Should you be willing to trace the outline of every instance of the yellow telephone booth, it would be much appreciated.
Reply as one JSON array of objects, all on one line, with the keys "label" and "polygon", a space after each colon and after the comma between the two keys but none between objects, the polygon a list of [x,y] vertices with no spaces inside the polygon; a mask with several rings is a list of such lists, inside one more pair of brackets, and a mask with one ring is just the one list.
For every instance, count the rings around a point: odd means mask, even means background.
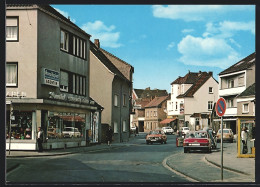
[{"label": "yellow telephone booth", "polygon": [[[256,134],[255,127],[255,118],[253,117],[239,117],[238,120],[238,140],[237,138],[238,144],[238,157],[251,158],[251,157],[255,158],[255,132]],[[246,134],[244,137],[244,143],[242,140],[242,135],[241,135],[243,130],[244,130]]]}]

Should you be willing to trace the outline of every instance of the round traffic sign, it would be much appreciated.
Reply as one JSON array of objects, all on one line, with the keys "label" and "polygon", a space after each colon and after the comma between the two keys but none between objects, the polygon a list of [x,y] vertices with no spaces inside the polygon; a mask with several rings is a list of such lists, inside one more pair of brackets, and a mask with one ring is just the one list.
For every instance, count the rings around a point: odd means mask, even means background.
[{"label": "round traffic sign", "polygon": [[224,98],[219,98],[216,104],[216,112],[219,117],[223,116],[225,114],[226,108],[226,102]]}]

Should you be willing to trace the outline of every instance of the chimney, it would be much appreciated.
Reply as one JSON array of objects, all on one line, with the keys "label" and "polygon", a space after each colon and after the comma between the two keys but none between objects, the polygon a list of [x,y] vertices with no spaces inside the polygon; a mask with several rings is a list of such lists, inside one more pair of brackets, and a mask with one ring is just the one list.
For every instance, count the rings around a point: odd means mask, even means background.
[{"label": "chimney", "polygon": [[210,71],[207,73],[211,76],[213,76],[213,72],[211,71]]},{"label": "chimney", "polygon": [[70,16],[68,16],[68,20],[70,20]]},{"label": "chimney", "polygon": [[144,90],[150,90],[150,87],[148,87]]},{"label": "chimney", "polygon": [[94,39],[94,43],[98,49],[99,47],[100,49],[100,44],[99,39]]}]

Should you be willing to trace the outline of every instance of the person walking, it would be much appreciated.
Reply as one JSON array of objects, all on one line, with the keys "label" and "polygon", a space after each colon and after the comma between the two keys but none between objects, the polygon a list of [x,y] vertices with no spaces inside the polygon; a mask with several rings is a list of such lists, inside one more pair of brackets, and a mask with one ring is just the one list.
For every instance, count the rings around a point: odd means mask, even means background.
[{"label": "person walking", "polygon": [[138,126],[136,126],[136,131],[135,135],[138,135],[139,131]]},{"label": "person walking", "polygon": [[38,152],[42,152],[43,150],[42,144],[43,140],[43,132],[41,128],[42,127],[38,127],[37,139],[38,147]]},{"label": "person walking", "polygon": [[245,154],[246,154],[248,150],[247,149],[247,138],[248,134],[247,131],[247,127],[243,127],[241,134],[241,137],[243,145],[242,153]]},{"label": "person walking", "polygon": [[109,127],[106,134],[107,142],[108,146],[111,146],[112,141],[113,131],[110,125]]}]

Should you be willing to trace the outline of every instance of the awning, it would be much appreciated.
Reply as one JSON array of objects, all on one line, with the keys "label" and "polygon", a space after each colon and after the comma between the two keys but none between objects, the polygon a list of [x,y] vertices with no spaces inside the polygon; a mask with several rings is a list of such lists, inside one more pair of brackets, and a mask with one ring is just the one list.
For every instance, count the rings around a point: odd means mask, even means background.
[{"label": "awning", "polygon": [[177,119],[175,118],[168,118],[164,119],[164,120],[159,123],[161,124],[167,124]]}]

